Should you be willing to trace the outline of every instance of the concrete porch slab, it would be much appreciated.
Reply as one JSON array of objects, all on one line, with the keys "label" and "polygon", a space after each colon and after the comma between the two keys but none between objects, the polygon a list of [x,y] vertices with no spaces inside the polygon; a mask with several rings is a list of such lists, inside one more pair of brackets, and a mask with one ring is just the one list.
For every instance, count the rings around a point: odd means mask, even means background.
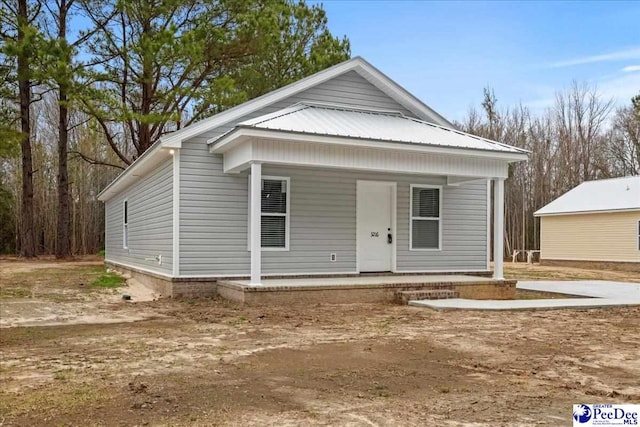
[{"label": "concrete porch slab", "polygon": [[276,304],[309,303],[348,303],[393,302],[398,292],[414,290],[445,289],[456,291],[462,298],[497,299],[510,299],[515,295],[515,280],[499,280],[483,277],[460,275],[369,275],[351,277],[264,279],[261,286],[249,285],[249,280],[233,280],[219,281],[217,285],[218,294],[229,300],[251,304],[271,303]]},{"label": "concrete porch slab", "polygon": [[409,306],[426,307],[438,310],[487,310],[491,311],[512,310],[546,310],[570,308],[597,308],[635,306],[640,304],[640,284],[592,280],[592,281],[527,281],[516,284],[518,289],[557,293],[587,297],[588,298],[547,299],[527,300],[482,300],[462,299],[430,300],[410,301]]},{"label": "concrete porch slab", "polygon": [[[295,287],[340,287],[349,286],[354,287],[384,285],[420,284],[424,283],[431,284],[459,282],[464,283],[477,282],[491,283],[495,280],[491,278],[461,275],[405,275],[401,276],[391,275],[374,275],[366,276],[344,277],[308,278],[291,278],[263,279],[261,286],[253,286],[258,289],[279,288],[284,287],[288,288]],[[226,282],[249,287],[250,280],[234,280]]]}]

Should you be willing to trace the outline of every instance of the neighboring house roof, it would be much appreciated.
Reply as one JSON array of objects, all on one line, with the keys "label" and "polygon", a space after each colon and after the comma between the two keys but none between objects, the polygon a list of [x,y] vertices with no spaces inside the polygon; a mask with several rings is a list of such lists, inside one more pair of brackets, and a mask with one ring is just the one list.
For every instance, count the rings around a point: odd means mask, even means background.
[{"label": "neighboring house roof", "polygon": [[249,128],[298,133],[313,135],[334,136],[368,140],[407,143],[436,146],[513,153],[527,153],[521,149],[406,116],[398,112],[369,110],[343,106],[306,103],[303,102],[267,115],[240,123],[231,131],[221,137],[210,140],[209,144],[224,139],[241,128]]},{"label": "neighboring house roof", "polygon": [[627,177],[589,181],[581,184],[535,212],[534,216],[556,215],[580,213],[588,213],[618,211],[640,210],[640,175]]}]

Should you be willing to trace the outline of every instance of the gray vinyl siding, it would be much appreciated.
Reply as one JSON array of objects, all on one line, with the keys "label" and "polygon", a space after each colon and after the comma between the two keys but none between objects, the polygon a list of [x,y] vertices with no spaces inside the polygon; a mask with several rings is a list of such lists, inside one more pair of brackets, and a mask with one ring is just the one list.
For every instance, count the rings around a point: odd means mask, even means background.
[{"label": "gray vinyl siding", "polygon": [[[454,187],[443,186],[445,179],[432,181],[405,176],[398,181],[397,196],[397,231],[398,235],[397,258],[397,271],[417,271],[432,270],[436,271],[475,270],[487,270],[487,182],[483,180]],[[410,215],[410,184],[432,184],[442,185],[443,193],[441,211],[442,242],[440,251],[432,251],[410,250],[409,245]]]},{"label": "gray vinyl siding", "polygon": [[[286,176],[291,178],[290,251],[266,251],[262,252],[263,274],[328,273],[352,273],[356,271],[356,181],[360,179],[394,181],[398,183],[397,270],[486,270],[486,181],[456,187],[445,187],[443,195],[443,250],[438,252],[409,252],[409,184],[443,184],[445,178],[355,172],[310,168],[278,167],[264,164],[263,175]],[[209,153],[207,140],[230,130],[237,123],[230,123],[183,142],[180,157],[180,274],[184,276],[197,275],[248,275],[250,270],[250,255],[247,238],[248,218],[248,174],[223,174],[222,156]],[[399,111],[409,116],[415,116],[356,73],[350,72],[241,118],[238,122],[273,112],[301,101],[348,104],[352,106]],[[330,253],[337,253],[337,262],[330,262]]]},{"label": "gray vinyl siding", "polygon": [[240,120],[224,125],[205,133],[199,137],[189,141],[204,141],[205,145],[207,140],[219,136],[230,130],[239,122],[244,121],[277,111],[300,102],[309,102],[346,105],[354,107],[401,112],[407,116],[416,117],[412,113],[354,71],[350,71],[329,81],[323,83],[247,115]]},{"label": "gray vinyl siding", "polygon": [[[290,177],[290,251],[266,251],[262,252],[263,274],[324,273],[352,273],[356,271],[356,180],[379,180],[397,182],[397,271],[486,270],[486,217],[487,186],[485,181],[454,187],[444,187],[442,213],[443,239],[441,251],[409,251],[409,184],[444,184],[444,178],[406,175],[367,173],[311,168],[283,167],[264,165],[263,175]],[[209,175],[210,185],[181,191],[181,226],[180,235],[182,275],[247,275],[250,270],[250,254],[248,250],[248,178],[246,174],[222,175],[222,157],[218,155],[199,156],[191,149],[191,162],[199,158]],[[337,253],[337,262],[330,262],[330,253]]]},{"label": "gray vinyl siding", "polygon": [[[173,254],[172,222],[173,206],[173,159],[168,159],[147,175],[127,189],[106,202],[106,260],[142,268],[165,274],[172,272]],[[123,249],[123,203],[124,199],[128,200],[128,220],[129,236],[128,249]],[[155,257],[162,254],[162,264],[152,260],[144,259]]]}]

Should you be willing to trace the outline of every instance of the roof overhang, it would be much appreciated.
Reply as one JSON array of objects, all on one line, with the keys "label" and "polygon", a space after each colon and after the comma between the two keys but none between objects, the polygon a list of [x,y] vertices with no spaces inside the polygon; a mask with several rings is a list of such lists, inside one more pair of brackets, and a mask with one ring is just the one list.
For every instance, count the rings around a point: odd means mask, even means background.
[{"label": "roof overhang", "polygon": [[143,176],[154,169],[160,164],[173,156],[174,149],[163,147],[160,140],[136,160],[104,189],[97,196],[98,200],[105,202],[129,186]]},{"label": "roof overhang", "polygon": [[437,145],[410,143],[402,141],[384,141],[356,138],[345,136],[334,136],[276,130],[261,129],[239,126],[233,131],[217,139],[212,139],[208,141],[211,153],[224,153],[230,150],[235,146],[254,139],[290,141],[305,143],[319,143],[377,149],[386,149],[396,151],[424,152],[438,154],[496,159],[503,161],[514,162],[527,160],[529,156],[525,153],[503,152],[488,150],[444,147]]},{"label": "roof overhang", "polygon": [[260,129],[240,126],[210,145],[210,153],[224,154],[224,166],[225,173],[238,173],[248,168],[251,163],[262,163],[299,166],[310,166],[382,172],[427,174],[452,176],[452,186],[464,182],[465,178],[507,178],[509,163],[527,159],[527,154],[444,147],[433,145],[383,141]]}]

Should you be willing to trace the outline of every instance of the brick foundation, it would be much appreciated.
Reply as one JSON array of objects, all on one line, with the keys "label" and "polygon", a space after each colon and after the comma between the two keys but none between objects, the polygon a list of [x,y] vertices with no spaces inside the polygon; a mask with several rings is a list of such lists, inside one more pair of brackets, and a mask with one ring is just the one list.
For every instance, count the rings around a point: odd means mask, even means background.
[{"label": "brick foundation", "polygon": [[129,274],[132,278],[154,290],[162,298],[187,298],[210,297],[217,295],[217,279],[213,278],[171,278],[158,274],[120,265],[109,262],[105,262],[107,267],[119,272]]},{"label": "brick foundation", "polygon": [[516,280],[501,280],[477,282],[449,282],[416,284],[415,283],[356,285],[316,286],[305,285],[282,287],[252,287],[222,280],[218,284],[218,295],[230,300],[251,305],[270,304],[284,305],[299,304],[310,304],[322,302],[334,304],[347,303],[391,303],[396,301],[398,292],[431,289],[448,289],[457,292],[460,298],[475,299],[515,299]]},{"label": "brick foundation", "polygon": [[[107,267],[122,273],[129,274],[132,278],[149,287],[164,298],[191,298],[220,296],[228,300],[250,304],[274,304],[313,303],[323,302],[328,303],[386,303],[395,301],[397,291],[432,289],[451,289],[459,294],[460,298],[479,299],[514,299],[516,280],[489,280],[464,282],[448,281],[444,282],[373,284],[362,285],[312,286],[301,285],[284,287],[253,287],[236,284],[231,281],[246,279],[246,277],[228,278],[174,278],[106,261]],[[301,276],[299,278],[359,277],[353,274],[349,275]],[[415,273],[401,273],[397,274],[367,274],[362,276],[402,276],[415,275]],[[492,274],[491,272],[479,272],[472,275],[481,277]],[[459,275],[462,273],[436,273],[440,275]],[[436,274],[420,273],[424,276]],[[293,278],[290,276],[279,276],[283,278]],[[272,275],[268,278],[278,278]]]}]

